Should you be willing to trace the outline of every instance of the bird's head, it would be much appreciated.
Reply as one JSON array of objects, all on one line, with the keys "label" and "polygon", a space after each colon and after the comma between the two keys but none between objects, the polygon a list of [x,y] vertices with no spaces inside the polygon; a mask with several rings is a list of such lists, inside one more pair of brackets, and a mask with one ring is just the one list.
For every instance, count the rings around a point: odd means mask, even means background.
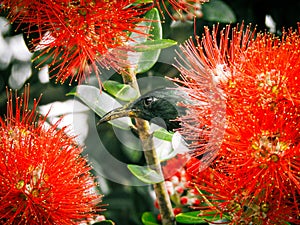
[{"label": "bird's head", "polygon": [[182,101],[183,99],[182,91],[174,89],[159,89],[151,92],[147,94],[141,96],[133,102],[127,104],[122,107],[115,109],[109,112],[100,119],[99,123],[107,122],[108,121],[122,117],[126,117],[139,118],[149,121],[165,128],[171,131],[179,127],[179,121],[175,120],[187,110],[179,106],[178,107],[178,102]]}]

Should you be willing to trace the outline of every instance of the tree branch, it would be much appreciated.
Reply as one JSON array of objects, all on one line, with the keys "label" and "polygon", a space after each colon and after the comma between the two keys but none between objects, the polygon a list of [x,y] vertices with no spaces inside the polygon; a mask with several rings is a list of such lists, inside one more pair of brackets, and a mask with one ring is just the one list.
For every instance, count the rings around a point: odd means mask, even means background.
[{"label": "tree branch", "polygon": [[[163,175],[161,165],[155,149],[153,139],[149,129],[149,123],[146,121],[139,118],[135,119],[137,128],[142,145],[145,157],[148,167],[155,171],[163,178]],[[157,199],[162,220],[162,225],[176,225],[176,223],[171,203],[164,180],[163,181],[152,185],[153,186]],[[130,70],[123,73],[122,74],[124,84],[128,84],[137,90],[140,96],[140,92],[135,73]]]}]

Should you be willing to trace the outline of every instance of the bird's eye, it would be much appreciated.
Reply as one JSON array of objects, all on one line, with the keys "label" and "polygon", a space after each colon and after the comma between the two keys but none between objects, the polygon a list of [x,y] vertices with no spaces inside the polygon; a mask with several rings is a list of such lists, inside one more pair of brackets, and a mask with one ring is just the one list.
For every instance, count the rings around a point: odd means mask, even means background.
[{"label": "bird's eye", "polygon": [[145,98],[143,102],[145,107],[148,108],[150,107],[152,103],[155,99],[155,97],[151,96],[146,98]]}]

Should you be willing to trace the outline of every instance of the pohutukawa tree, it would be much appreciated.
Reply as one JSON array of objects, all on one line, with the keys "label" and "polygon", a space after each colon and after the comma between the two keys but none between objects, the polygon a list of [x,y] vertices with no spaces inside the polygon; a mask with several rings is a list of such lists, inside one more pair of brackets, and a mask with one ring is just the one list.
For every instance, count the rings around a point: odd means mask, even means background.
[{"label": "pohutukawa tree", "polygon": [[[205,27],[201,38],[196,35],[179,46],[175,66],[179,73],[177,78],[169,78],[177,87],[163,88],[141,95],[137,75],[142,74],[152,76],[151,69],[159,58],[161,49],[176,45],[175,41],[163,38],[160,14],[166,19],[179,20],[178,24],[201,17],[214,22],[203,12],[214,12],[209,6],[202,11],[202,4],[206,0],[170,0],[162,1],[136,0],[106,1],[90,0],[60,1],[56,0],[42,1],[25,1],[3,0],[0,7],[7,12],[7,18],[24,32],[29,49],[35,53],[32,59],[38,69],[48,63],[51,75],[58,82],[88,81],[90,75],[96,75],[100,87],[80,85],[69,94],[77,97],[94,110],[101,118],[100,123],[126,116],[131,118],[111,125],[133,132],[141,141],[145,156],[138,164],[146,161],[147,166],[129,165],[128,169],[139,179],[152,185],[156,196],[155,205],[159,210],[155,217],[147,212],[142,215],[143,224],[203,224],[207,223],[263,225],[284,224],[299,224],[300,166],[300,112],[300,87],[299,83],[300,65],[300,24],[295,30],[283,29],[280,37],[270,33],[257,32],[256,28],[242,23],[232,27],[228,25],[222,30],[217,24],[211,28]],[[37,114],[38,99],[29,109],[29,87],[20,98],[9,90],[6,116],[0,119],[0,224],[88,224],[101,213],[102,196],[98,193],[88,160],[82,156],[83,148],[77,144],[74,137],[66,134],[67,127],[59,128],[61,121],[48,125],[47,116],[41,117]],[[221,22],[233,22],[224,3],[220,0],[214,2],[217,15],[225,15]],[[113,68],[121,77],[102,82],[100,70]],[[170,142],[168,149],[155,146],[157,139]],[[123,107],[109,111],[112,105],[119,104],[116,99],[126,103]],[[167,128],[150,131],[149,122]],[[165,157],[159,154],[165,150],[171,151]],[[105,224],[114,224],[106,219]]]}]

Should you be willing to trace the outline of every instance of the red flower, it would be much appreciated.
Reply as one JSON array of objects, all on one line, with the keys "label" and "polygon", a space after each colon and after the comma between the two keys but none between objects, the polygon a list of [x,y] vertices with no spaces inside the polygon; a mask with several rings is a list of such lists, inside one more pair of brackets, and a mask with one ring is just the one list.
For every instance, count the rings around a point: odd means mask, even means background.
[{"label": "red flower", "polygon": [[[243,26],[233,28],[231,34],[228,26],[218,34],[216,26],[211,33],[207,28],[202,40],[197,47],[190,41],[181,47],[184,54],[178,68],[181,72],[183,77],[182,83],[188,87],[190,96],[203,102],[204,104],[187,106],[190,112],[181,119],[183,126],[180,132],[192,142],[191,147],[196,155],[204,155],[199,162],[191,164],[187,170],[200,179],[199,188],[219,198],[213,200],[212,208],[219,207],[222,213],[228,211],[228,204],[233,201],[239,204],[240,210],[231,215],[232,224],[239,224],[243,221],[247,223],[251,221],[257,224],[273,224],[287,221],[299,223],[299,203],[297,199],[300,193],[300,178],[299,174],[300,162],[300,112],[300,92],[299,88],[300,60],[300,23],[297,31],[284,31],[281,39],[270,34],[262,33],[257,34],[248,27],[244,30]],[[203,170],[209,162],[214,177],[219,177],[213,182],[209,182],[198,169]],[[218,206],[218,201],[223,203],[223,207]]]},{"label": "red flower", "polygon": [[34,60],[38,60],[38,64],[42,64],[46,61],[51,60],[52,70],[55,74],[57,81],[63,82],[70,77],[70,84],[73,80],[80,81],[85,80],[93,71],[98,76],[99,72],[98,65],[107,68],[121,69],[126,63],[125,53],[120,50],[129,50],[130,48],[126,43],[129,39],[129,34],[132,33],[145,37],[146,27],[139,26],[137,30],[137,23],[145,21],[141,16],[150,8],[139,4],[134,4],[135,0],[109,1],[96,1],[92,0],[84,1],[62,1],[52,0],[45,3],[40,1],[19,1],[3,0],[3,6],[10,9],[9,17],[13,20],[28,26],[25,31],[30,34],[39,36],[31,41],[36,50],[43,50]]},{"label": "red flower", "polygon": [[81,156],[82,148],[77,145],[72,137],[68,137],[65,133],[66,127],[59,130],[57,129],[58,123],[47,128],[45,122],[46,118],[38,118],[36,113],[37,101],[35,101],[32,110],[28,109],[29,89],[26,89],[23,97],[17,97],[13,103],[13,98],[10,92],[8,98],[7,115],[5,120],[0,120],[1,125],[0,130],[1,135],[0,146],[0,220],[1,224],[76,224],[84,220],[95,217],[100,210],[97,205],[101,200],[101,196],[97,193],[94,179],[89,172],[91,168],[88,164],[86,159]]},{"label": "red flower", "polygon": [[[191,20],[195,17],[202,17],[201,7],[201,3],[208,2],[208,0],[170,0],[166,1],[162,0],[156,0],[156,4],[159,9],[162,13],[163,16],[163,11],[161,5],[165,9],[167,13],[172,19],[179,20]],[[171,13],[168,9],[170,5],[175,12],[176,13]]]},{"label": "red flower", "polygon": [[202,215],[209,214],[221,215],[219,216],[228,222],[223,223],[234,225],[239,224],[278,224],[283,224],[288,221],[290,222],[299,223],[297,212],[292,200],[287,198],[280,200],[281,193],[279,189],[272,190],[273,197],[265,199],[263,195],[265,193],[260,193],[260,195],[248,195],[247,191],[247,187],[243,186],[243,182],[238,179],[237,177],[224,174],[217,169],[208,168],[207,170],[203,171],[195,177],[191,178],[190,182],[194,183],[194,187],[189,187],[196,190],[195,195],[202,199],[201,204],[193,209],[202,210]]}]

